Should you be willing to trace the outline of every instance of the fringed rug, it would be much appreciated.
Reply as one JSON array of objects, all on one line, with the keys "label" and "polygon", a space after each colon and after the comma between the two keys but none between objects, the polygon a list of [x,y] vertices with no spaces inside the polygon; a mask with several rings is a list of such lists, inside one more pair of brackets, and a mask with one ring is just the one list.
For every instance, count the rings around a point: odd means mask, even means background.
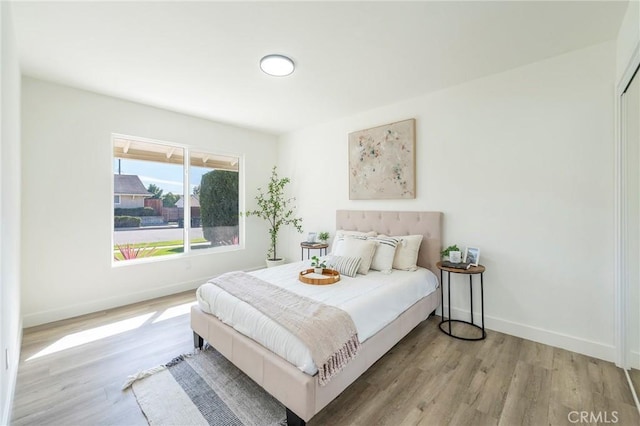
[{"label": "fringed rug", "polygon": [[122,390],[131,387],[140,406],[150,425],[202,425],[247,426],[286,425],[285,407],[276,400],[213,348],[208,347],[193,354],[179,356],[166,364],[129,377]]}]

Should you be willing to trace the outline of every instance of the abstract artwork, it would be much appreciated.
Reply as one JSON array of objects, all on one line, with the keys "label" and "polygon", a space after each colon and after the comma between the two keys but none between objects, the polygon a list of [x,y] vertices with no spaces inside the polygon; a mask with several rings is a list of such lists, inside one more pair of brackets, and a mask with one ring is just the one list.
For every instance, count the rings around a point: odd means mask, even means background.
[{"label": "abstract artwork", "polygon": [[363,130],[357,131],[349,134],[349,199],[354,200],[387,199],[412,199],[416,197],[415,184],[415,118]]}]

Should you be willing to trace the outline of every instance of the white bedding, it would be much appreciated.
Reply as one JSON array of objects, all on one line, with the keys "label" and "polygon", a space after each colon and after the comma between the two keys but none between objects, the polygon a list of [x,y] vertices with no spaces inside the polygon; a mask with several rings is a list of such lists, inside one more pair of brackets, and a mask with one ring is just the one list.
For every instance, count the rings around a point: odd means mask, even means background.
[{"label": "white bedding", "polygon": [[[353,319],[361,342],[365,341],[383,328],[416,302],[436,290],[438,285],[438,279],[431,271],[421,268],[414,272],[394,270],[390,275],[371,270],[367,275],[358,275],[354,278],[343,276],[337,284],[320,286],[304,284],[298,280],[298,272],[308,267],[308,260],[255,271],[250,274],[301,295],[323,303],[337,307],[347,312]],[[239,332],[251,338],[285,359],[306,373],[312,375],[316,373],[317,369],[306,346],[289,332],[248,304],[232,296],[213,284],[207,283],[197,289],[197,298],[199,306],[204,312],[215,315],[219,319]]]}]

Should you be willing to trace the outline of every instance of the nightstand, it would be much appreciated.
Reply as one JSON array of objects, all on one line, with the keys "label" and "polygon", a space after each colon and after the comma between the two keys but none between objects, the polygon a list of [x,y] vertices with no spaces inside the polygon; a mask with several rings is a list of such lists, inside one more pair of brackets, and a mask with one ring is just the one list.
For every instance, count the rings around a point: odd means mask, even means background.
[{"label": "nightstand", "polygon": [[302,242],[300,243],[301,249],[301,260],[304,260],[304,251],[306,248],[307,252],[307,258],[310,258],[310,251],[313,250],[319,250],[319,254],[322,255],[322,251],[324,250],[324,255],[328,254],[327,253],[328,244],[324,243],[316,243]]},{"label": "nightstand", "polygon": [[[474,341],[486,339],[486,334],[484,326],[484,307],[483,284],[483,274],[485,271],[485,267],[481,265],[473,266],[468,269],[459,269],[442,266],[442,262],[438,262],[436,265],[440,270],[440,280],[442,288],[441,295],[441,308],[442,314],[439,326],[440,330],[449,336],[463,340]],[[458,274],[469,275],[470,311],[470,321],[458,320],[451,319],[451,273]],[[474,321],[473,306],[473,275],[480,275],[480,290],[481,312],[481,325],[476,325]],[[474,338],[455,335],[452,331],[452,322],[463,323],[476,328],[481,331],[481,336]],[[444,320],[444,272],[448,273],[447,274],[448,310],[448,319]]]}]

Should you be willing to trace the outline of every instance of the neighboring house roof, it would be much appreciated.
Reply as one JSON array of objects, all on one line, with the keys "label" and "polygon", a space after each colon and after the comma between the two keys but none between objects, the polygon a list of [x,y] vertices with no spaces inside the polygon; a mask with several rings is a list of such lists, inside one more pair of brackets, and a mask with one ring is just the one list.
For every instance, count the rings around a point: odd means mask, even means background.
[{"label": "neighboring house roof", "polygon": [[[200,207],[199,201],[197,197],[193,195],[191,195],[190,204],[191,202],[191,207]],[[181,195],[179,200],[176,202],[175,207],[177,207],[182,208],[184,205],[183,196]]]},{"label": "neighboring house roof", "polygon": [[128,175],[114,174],[114,195],[138,195],[142,196],[149,197],[154,194],[149,193],[137,175]]}]

